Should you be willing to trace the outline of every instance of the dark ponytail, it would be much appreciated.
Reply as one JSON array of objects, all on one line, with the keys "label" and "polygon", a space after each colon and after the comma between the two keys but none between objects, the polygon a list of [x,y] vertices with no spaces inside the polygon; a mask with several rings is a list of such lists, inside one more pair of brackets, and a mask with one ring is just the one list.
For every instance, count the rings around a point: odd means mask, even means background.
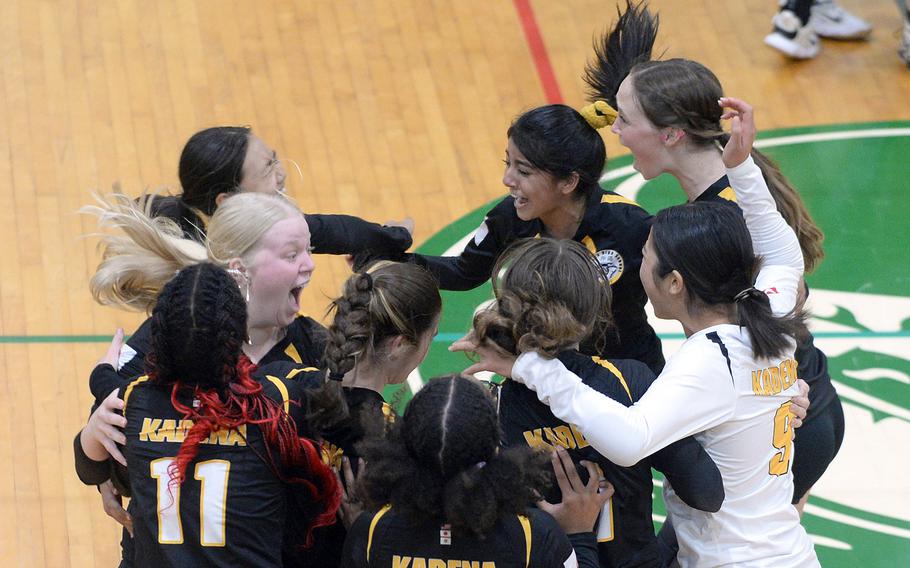
[{"label": "dark ponytail", "polygon": [[659,16],[651,14],[644,2],[633,5],[632,0],[626,0],[626,9],[623,13],[617,5],[618,19],[611,29],[594,42],[595,60],[586,64],[584,79],[588,86],[588,99],[592,102],[602,99],[616,109],[616,95],[620,85],[637,64],[651,60],[653,48],[659,28]]},{"label": "dark ponytail", "polygon": [[369,465],[363,473],[358,491],[369,508],[375,509],[389,503],[415,523],[450,523],[454,530],[484,536],[504,514],[523,513],[551,483],[549,456],[524,446],[500,450],[500,435],[495,405],[485,388],[475,379],[452,375],[434,379],[418,392],[409,404],[403,418],[396,423],[388,439],[363,443],[362,452]]},{"label": "dark ponytail", "polygon": [[662,278],[675,270],[681,274],[688,296],[687,308],[690,313],[709,308],[728,308],[733,319],[749,331],[755,357],[762,358],[782,355],[792,346],[790,338],[801,336],[805,330],[803,311],[796,310],[785,316],[775,316],[772,312],[769,299],[765,293],[754,288],[761,260],[754,256],[751,238],[742,215],[734,208],[726,204],[710,202],[679,205],[662,210],[655,216],[651,233],[651,242],[657,257],[654,277]]}]

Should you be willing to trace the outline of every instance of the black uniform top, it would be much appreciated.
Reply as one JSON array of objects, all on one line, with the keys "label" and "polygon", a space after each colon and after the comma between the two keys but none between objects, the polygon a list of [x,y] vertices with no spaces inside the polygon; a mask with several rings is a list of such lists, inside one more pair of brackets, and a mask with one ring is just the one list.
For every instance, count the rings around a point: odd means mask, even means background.
[{"label": "black uniform top", "polygon": [[[263,457],[266,451],[259,428],[251,423],[234,430],[215,432],[199,445],[199,455],[188,465],[185,481],[178,487],[169,486],[168,470],[189,428],[182,415],[171,405],[171,389],[149,384],[146,377],[139,377],[121,390],[127,426],[124,431],[127,440],[124,454],[127,460],[132,497],[130,512],[133,518],[136,566],[280,566],[287,508],[286,488]],[[278,400],[285,399],[276,385],[266,387],[266,393]],[[188,398],[182,403],[193,404]]]},{"label": "black uniform top", "polygon": [[378,512],[362,514],[352,526],[345,544],[342,565],[348,568],[407,568],[457,565],[466,568],[511,568],[576,566],[571,559],[576,555],[579,566],[596,567],[596,554],[590,534],[573,535],[571,542],[548,514],[536,509],[528,509],[525,515],[509,515],[500,519],[485,538],[454,533],[448,525],[415,525],[392,507],[387,506]]},{"label": "black uniform top", "polygon": [[[285,336],[256,364],[261,367],[277,361],[289,361],[304,367],[316,367],[321,366],[327,338],[326,330],[321,324],[306,316],[300,315],[286,328]],[[150,339],[151,331],[149,318],[144,321],[136,331],[128,339],[121,355],[121,361],[124,356],[131,356],[121,366],[118,372],[123,382],[145,373],[145,358],[150,349]],[[104,399],[119,384],[110,384],[90,382],[90,389],[97,402]]]},{"label": "black uniform top", "polygon": [[[610,334],[605,348],[599,350],[598,354],[604,357],[641,360],[658,373],[663,366],[664,360],[659,339],[647,321],[644,309],[647,298],[639,278],[642,250],[649,233],[651,216],[636,203],[613,192],[598,191],[590,194],[582,221],[573,239],[585,245],[597,258],[609,276],[613,295],[613,314],[618,334]],[[507,197],[488,212],[484,221],[459,257],[438,257],[413,254],[413,260],[429,269],[439,279],[440,288],[448,290],[464,290],[476,287],[489,279],[496,260],[506,247],[518,239],[545,234],[545,229],[541,220],[523,221],[516,214],[513,197]]]},{"label": "black uniform top", "polygon": [[[344,388],[343,392],[350,411],[349,417],[326,432],[317,433],[311,430],[305,419],[307,390],[322,385],[324,371],[301,371],[299,366],[282,360],[259,368],[256,374],[264,382],[278,381],[278,377],[283,378],[282,383],[287,385],[290,404],[289,414],[296,420],[300,434],[320,441],[323,461],[341,472],[341,460],[344,455],[349,458],[353,472],[357,474],[359,452],[356,445],[370,433],[377,434],[382,432],[367,432],[368,424],[389,424],[395,420],[395,413],[378,392],[363,388]],[[329,567],[341,565],[341,553],[347,532],[341,522],[329,526],[316,528],[313,532],[313,543],[310,548],[287,551],[285,558],[285,567]]]},{"label": "black uniform top", "polygon": [[[556,418],[529,388],[514,381],[505,381],[500,392],[500,420],[506,446],[525,444],[532,447],[551,449],[557,445],[566,448],[575,463],[585,460],[598,464],[609,482],[613,484],[615,491],[599,520],[597,533],[601,567],[664,566],[654,531],[652,516],[652,467],[662,472],[677,493],[689,504],[700,509],[714,511],[719,509],[724,497],[722,476],[714,463],[695,438],[687,437],[663,449],[632,467],[622,467],[615,465],[591,447],[578,429]],[[588,386],[629,407],[643,395],[654,379],[654,374],[641,362],[630,360],[603,360],[573,351],[560,352],[558,359]],[[556,486],[546,497],[555,503],[562,499]],[[578,465],[583,481],[588,477],[585,469]]]},{"label": "black uniform top", "polygon": [[[807,382],[810,388],[809,394],[810,404],[804,423],[809,422],[817,416],[837,398],[837,393],[831,381],[826,355],[814,343],[814,337],[809,333],[804,341],[798,342],[795,355],[798,366],[798,376]],[[724,176],[713,184],[695,199],[695,202],[736,202],[736,196],[734,190],[730,187],[728,179]],[[809,291],[807,286],[806,290],[807,296]]]},{"label": "black uniform top", "polygon": [[[312,251],[317,254],[333,254],[337,255],[352,254],[365,250],[370,250],[379,253],[386,251],[395,253],[404,251],[412,245],[412,237],[405,228],[379,225],[353,216],[342,215],[304,214],[310,231]],[[184,205],[177,196],[152,196],[151,216],[156,217],[163,217],[173,220],[182,230],[185,238],[203,242],[205,225],[203,219],[192,210]]]}]

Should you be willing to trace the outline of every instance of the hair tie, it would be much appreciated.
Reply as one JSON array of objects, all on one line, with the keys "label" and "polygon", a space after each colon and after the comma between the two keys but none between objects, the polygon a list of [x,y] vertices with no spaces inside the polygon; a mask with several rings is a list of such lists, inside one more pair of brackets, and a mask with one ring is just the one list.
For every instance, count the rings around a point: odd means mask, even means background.
[{"label": "hair tie", "polygon": [[371,275],[367,272],[361,273],[362,278],[366,283],[366,287],[365,291],[372,291],[374,286],[373,280]]},{"label": "hair tie", "polygon": [[760,292],[755,288],[750,286],[736,294],[733,299],[733,303],[737,303],[758,294]]},{"label": "hair tie", "polygon": [[334,371],[330,371],[328,375],[328,379],[334,381],[342,381],[346,373]]},{"label": "hair tie", "polygon": [[599,100],[584,107],[579,112],[593,129],[600,129],[613,124],[618,115],[617,111],[605,101]]}]

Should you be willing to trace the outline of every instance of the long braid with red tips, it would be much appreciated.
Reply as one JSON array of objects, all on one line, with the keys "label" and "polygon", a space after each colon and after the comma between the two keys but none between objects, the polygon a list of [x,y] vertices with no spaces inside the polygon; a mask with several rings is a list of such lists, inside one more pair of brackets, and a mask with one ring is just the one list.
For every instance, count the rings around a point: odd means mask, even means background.
[{"label": "long braid with red tips", "polygon": [[307,545],[311,539],[311,529],[334,522],[341,495],[335,475],[319,458],[319,454],[312,441],[298,436],[296,426],[280,404],[264,394],[262,385],[250,376],[256,367],[241,351],[246,335],[246,306],[235,283],[222,269],[210,264],[201,264],[184,269],[162,291],[152,316],[152,356],[148,359],[150,366],[149,379],[151,383],[171,387],[171,404],[192,424],[169,471],[171,486],[184,483],[187,468],[199,453],[199,444],[220,430],[234,430],[246,424],[256,425],[260,429],[266,448],[264,459],[279,479],[294,487],[290,495],[299,514],[288,522],[298,524]]}]

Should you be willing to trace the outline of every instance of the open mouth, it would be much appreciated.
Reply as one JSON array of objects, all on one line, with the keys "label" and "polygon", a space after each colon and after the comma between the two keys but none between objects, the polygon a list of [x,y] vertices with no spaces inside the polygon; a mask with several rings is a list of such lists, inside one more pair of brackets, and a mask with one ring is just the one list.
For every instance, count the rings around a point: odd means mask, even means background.
[{"label": "open mouth", "polygon": [[300,286],[292,288],[289,295],[290,301],[291,303],[298,311],[300,307],[299,297],[305,285],[305,284]]},{"label": "open mouth", "polygon": [[526,198],[517,196],[513,196],[514,198],[514,202],[516,207],[522,207],[528,204],[529,200]]}]

